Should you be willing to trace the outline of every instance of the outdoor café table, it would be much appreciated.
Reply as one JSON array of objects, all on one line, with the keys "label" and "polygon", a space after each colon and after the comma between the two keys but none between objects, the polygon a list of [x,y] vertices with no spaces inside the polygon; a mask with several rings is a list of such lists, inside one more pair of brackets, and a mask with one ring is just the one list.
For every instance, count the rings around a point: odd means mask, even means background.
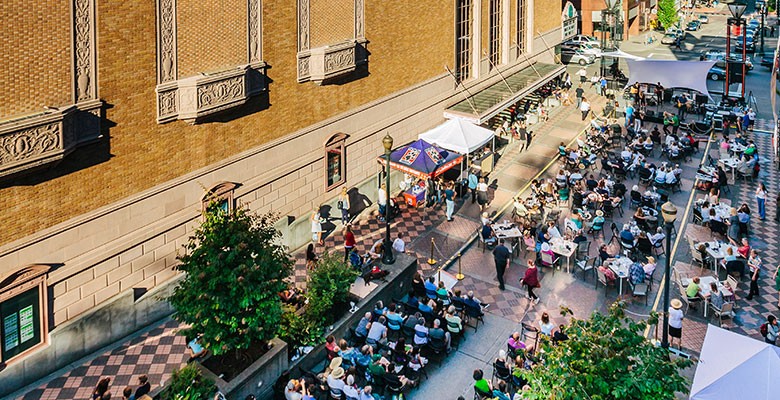
[{"label": "outdoor caf\u00e9 table", "polygon": [[747,147],[748,146],[745,146],[735,142],[734,140],[731,140],[727,143],[729,143],[729,151],[730,151],[735,154],[740,154],[744,152]]},{"label": "outdoor caf\u00e9 table", "polygon": [[607,260],[607,266],[614,272],[617,277],[619,284],[619,295],[623,294],[622,288],[623,280],[628,278],[629,274],[629,269],[633,262],[630,258],[626,257],[620,257]]},{"label": "outdoor caf\u00e9 table", "polygon": [[566,240],[560,237],[556,237],[558,238],[553,238],[549,241],[552,251],[557,254],[566,258],[567,262],[567,272],[570,272],[570,262],[571,258],[575,253],[578,246],[573,242],[569,240]]},{"label": "outdoor caf\u00e9 table", "polygon": [[736,170],[739,160],[738,158],[723,158],[718,160],[718,164],[722,165],[725,168],[731,169],[732,175],[732,179],[736,181],[735,173],[736,175]]},{"label": "outdoor caf\u00e9 table", "polygon": [[728,248],[732,248],[733,255],[737,255],[737,247],[732,245],[723,243],[716,241],[712,241],[710,242],[706,242],[706,249],[707,253],[713,260],[715,268],[719,264],[720,260],[724,259],[727,255],[726,250]]},{"label": "outdoor caf\u00e9 table", "polygon": [[505,222],[499,224],[499,223],[492,225],[496,235],[499,239],[504,238],[502,239],[513,238],[518,238],[522,236],[522,233],[519,228],[517,228],[515,224],[511,223],[505,221]]},{"label": "outdoor caf\u00e9 table", "polygon": [[[700,296],[705,299],[706,302],[709,302],[709,295],[711,291],[710,286],[712,282],[716,283],[720,294],[725,298],[733,296],[733,292],[726,287],[719,281],[715,277],[709,276],[701,276],[700,279],[700,285],[699,283],[701,289]],[[705,305],[704,310],[704,317],[707,317],[707,308]]]},{"label": "outdoor caf\u00e9 table", "polygon": [[715,214],[719,217],[724,221],[729,219],[730,215],[731,206],[730,205],[722,204],[723,203],[719,204],[710,207],[715,209]]}]

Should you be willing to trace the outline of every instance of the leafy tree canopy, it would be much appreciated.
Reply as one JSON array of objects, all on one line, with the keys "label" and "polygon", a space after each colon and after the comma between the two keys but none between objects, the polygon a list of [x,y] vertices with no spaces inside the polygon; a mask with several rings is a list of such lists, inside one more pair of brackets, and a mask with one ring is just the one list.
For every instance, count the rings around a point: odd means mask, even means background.
[{"label": "leafy tree canopy", "polygon": [[194,364],[189,364],[178,370],[174,371],[168,384],[165,389],[161,392],[160,396],[162,400],[194,400],[211,398],[217,390],[217,388],[213,381],[202,376],[200,371]]},{"label": "leafy tree canopy", "polygon": [[174,317],[179,321],[192,326],[184,332],[190,338],[201,335],[201,343],[215,355],[224,354],[228,351],[246,349],[254,342],[261,340],[267,341],[275,336],[282,312],[281,303],[278,293],[286,288],[285,279],[291,274],[293,263],[284,246],[279,244],[280,232],[273,227],[275,217],[271,214],[260,215],[251,214],[241,208],[227,212],[217,207],[210,207],[204,214],[204,220],[185,246],[186,253],[178,257],[180,264],[177,269],[186,273],[169,299],[176,311]]},{"label": "leafy tree canopy", "polygon": [[658,0],[658,6],[657,17],[659,22],[664,29],[665,30],[670,28],[676,25],[679,19],[679,17],[676,5],[675,0]]},{"label": "leafy tree canopy", "polygon": [[608,314],[593,313],[587,320],[572,319],[566,332],[570,339],[553,346],[545,339],[541,345],[541,360],[533,369],[523,373],[532,389],[525,398],[540,400],[580,400],[584,399],[597,400],[651,400],[674,399],[675,393],[687,390],[686,380],[678,371],[692,364],[690,360],[680,358],[670,359],[668,351],[654,345],[641,334],[648,324],[658,323],[658,315],[653,313],[648,321],[636,321],[624,315],[624,303],[616,302],[610,308]]}]

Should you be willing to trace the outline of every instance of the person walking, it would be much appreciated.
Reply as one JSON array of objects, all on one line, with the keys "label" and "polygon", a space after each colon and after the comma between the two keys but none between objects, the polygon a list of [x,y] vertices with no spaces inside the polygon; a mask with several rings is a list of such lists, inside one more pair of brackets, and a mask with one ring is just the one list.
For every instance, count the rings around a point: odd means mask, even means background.
[{"label": "person walking", "polygon": [[577,106],[578,108],[580,107],[583,100],[584,93],[584,89],[582,88],[582,84],[580,83],[575,91],[576,98],[577,102]]},{"label": "person walking", "polygon": [[761,220],[765,220],[766,216],[765,204],[766,200],[767,192],[765,186],[763,182],[759,182],[758,186],[755,192],[755,195],[758,206],[758,212]]},{"label": "person walking", "polygon": [[322,234],[323,230],[322,225],[322,220],[320,212],[321,205],[315,210],[313,211],[310,218],[312,235],[312,241],[315,242],[319,245],[323,245]]},{"label": "person walking", "polygon": [[349,256],[356,243],[355,237],[352,231],[351,225],[347,224],[345,228],[344,237],[344,247],[345,249],[344,262],[347,262],[349,260]]},{"label": "person walking", "polygon": [[528,298],[533,304],[537,304],[539,300],[538,296],[532,290],[540,287],[540,283],[538,277],[538,270],[535,264],[535,260],[529,259],[527,262],[528,269],[525,272],[524,276],[520,281],[521,285],[526,286],[528,293]]},{"label": "person walking", "polygon": [[[526,135],[526,144],[524,150],[525,151],[526,151],[530,148],[533,136],[533,132],[532,131],[528,131]],[[778,210],[780,211],[780,194],[778,197]],[[778,213],[780,216],[780,212]]]},{"label": "person walking", "polygon": [[[386,184],[382,183],[378,191],[378,198],[377,202],[379,211],[379,220],[384,221],[385,219],[387,203],[387,189]],[[385,172],[389,174],[389,171]]]},{"label": "person walking", "polygon": [[454,182],[449,182],[444,190],[444,195],[446,206],[446,211],[447,221],[452,221],[453,219],[452,217],[454,212],[455,202],[455,198],[456,194],[454,188]]},{"label": "person walking", "polygon": [[582,114],[582,119],[580,120],[585,121],[587,117],[590,112],[591,107],[589,103],[586,98],[583,97],[579,108]]},{"label": "person walking", "polygon": [[349,209],[350,207],[349,196],[347,192],[347,186],[343,187],[338,199],[337,203],[337,207],[341,212],[341,219],[342,225],[346,225],[349,221]]},{"label": "person walking", "polygon": [[511,253],[509,249],[505,246],[505,239],[500,239],[498,244],[493,251],[493,253],[498,281],[500,290],[505,290],[504,274],[509,265],[511,257]]},{"label": "person walking", "polygon": [[602,96],[606,96],[607,89],[607,85],[608,81],[607,81],[606,77],[602,76],[600,80],[600,95]]},{"label": "person walking", "polygon": [[477,186],[479,182],[478,177],[475,172],[474,169],[470,169],[467,179],[468,183],[468,188],[471,193],[471,203],[474,204],[477,198]]},{"label": "person walking", "polygon": [[675,46],[676,50],[682,50],[681,45],[682,39],[680,36],[677,36],[676,40],[675,38]]},{"label": "person walking", "polygon": [[681,311],[682,303],[679,299],[676,298],[671,301],[671,306],[668,311],[669,315],[669,337],[670,335],[669,343],[671,347],[673,345],[674,339],[678,339],[678,348],[681,348],[681,344],[682,322],[684,318],[683,312]]}]

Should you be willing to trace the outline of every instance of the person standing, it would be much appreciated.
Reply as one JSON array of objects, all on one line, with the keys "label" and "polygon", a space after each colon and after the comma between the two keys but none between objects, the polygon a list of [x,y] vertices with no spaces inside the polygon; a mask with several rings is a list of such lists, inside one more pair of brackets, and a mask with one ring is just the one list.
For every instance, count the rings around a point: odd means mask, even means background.
[{"label": "person standing", "polygon": [[337,207],[341,212],[341,221],[344,226],[349,222],[349,211],[350,207],[349,196],[347,192],[347,186],[343,187],[338,199],[337,203]]},{"label": "person standing", "polygon": [[582,114],[582,119],[580,120],[585,121],[587,117],[590,112],[591,107],[589,103],[586,98],[583,97],[579,108]]},{"label": "person standing", "polygon": [[344,245],[345,251],[344,260],[346,263],[349,259],[349,256],[356,243],[355,237],[353,231],[352,233],[351,225],[347,224],[345,228],[344,237]]},{"label": "person standing", "polygon": [[766,216],[765,204],[767,193],[765,186],[763,182],[759,182],[758,186],[755,192],[755,195],[758,206],[758,212],[761,220],[765,220]]},{"label": "person standing", "polygon": [[587,70],[583,67],[575,74],[578,75],[580,78],[580,83],[585,83],[587,80]]},{"label": "person standing", "polygon": [[674,114],[671,117],[672,130],[672,134],[676,137],[680,124],[680,120],[678,116]]},{"label": "person standing", "polygon": [[748,261],[749,267],[751,271],[751,277],[749,289],[749,292],[746,298],[748,300],[752,300],[753,297],[759,295],[758,281],[762,264],[760,257],[757,255],[757,251],[753,248],[750,252],[750,256]]},{"label": "person standing", "polygon": [[607,88],[607,82],[608,84],[606,77],[602,76],[600,80],[600,95],[602,96],[606,96]]},{"label": "person standing", "polygon": [[452,216],[453,216],[455,204],[455,198],[456,194],[454,188],[454,182],[449,182],[446,186],[444,191],[444,195],[446,206],[446,214],[448,222],[453,220]]},{"label": "person standing", "polygon": [[678,339],[678,348],[681,348],[681,344],[682,322],[684,318],[683,312],[681,311],[682,303],[680,300],[675,298],[671,302],[671,306],[668,311],[669,315],[669,328],[670,343],[669,343],[671,347],[673,345],[674,339]]},{"label": "person standing", "polygon": [[773,278],[775,282],[775,288],[778,292],[778,308],[780,308],[780,266],[779,264],[773,276]]},{"label": "person standing", "polygon": [[[528,131],[526,135],[526,144],[524,150],[526,151],[530,148],[533,136],[533,132],[532,131]],[[780,211],[780,194],[778,197],[778,208]]]},{"label": "person standing", "polygon": [[471,203],[474,204],[477,198],[477,188],[479,181],[474,169],[470,169],[467,180],[468,182],[468,187],[471,193]]},{"label": "person standing", "polygon": [[577,105],[578,109],[580,107],[583,100],[584,93],[584,89],[582,88],[582,84],[580,83],[575,91],[575,93],[577,101]]},{"label": "person standing", "polygon": [[496,268],[497,278],[499,285],[499,290],[505,290],[504,278],[504,274],[509,265],[511,257],[511,253],[505,245],[505,241],[503,238],[499,240],[499,245],[493,250],[493,254]]},{"label": "person standing", "polygon": [[314,270],[317,261],[317,257],[313,243],[309,243],[306,250],[306,269],[309,270]]},{"label": "person standing", "polygon": [[777,339],[780,334],[780,328],[778,325],[777,319],[774,315],[770,314],[767,318],[766,327],[766,331],[765,342],[773,345],[777,345],[776,343]]},{"label": "person standing", "polygon": [[320,214],[320,210],[321,206],[312,212],[310,219],[311,223],[312,241],[320,245],[323,245],[322,236],[323,229],[322,226],[322,219]]},{"label": "person standing", "polygon": [[487,206],[488,200],[488,187],[485,176],[484,178],[483,176],[477,186],[477,200],[480,207],[480,211],[484,211],[485,207]]},{"label": "person standing", "polygon": [[540,288],[540,283],[538,277],[538,270],[533,259],[529,259],[527,262],[528,269],[525,272],[524,276],[521,280],[521,285],[525,285],[527,289],[528,293],[528,298],[533,304],[537,304],[539,301],[538,297],[533,291],[534,288]]}]

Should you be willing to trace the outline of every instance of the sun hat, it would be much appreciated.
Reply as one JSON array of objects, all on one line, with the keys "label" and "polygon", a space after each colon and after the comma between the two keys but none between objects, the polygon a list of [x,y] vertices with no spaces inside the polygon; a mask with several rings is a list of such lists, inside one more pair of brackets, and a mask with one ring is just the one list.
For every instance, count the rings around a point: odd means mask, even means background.
[{"label": "sun hat", "polygon": [[678,299],[673,299],[671,302],[671,304],[672,308],[676,309],[680,309],[682,306],[682,302]]},{"label": "sun hat", "polygon": [[339,367],[337,367],[337,368],[333,370],[332,374],[331,374],[334,379],[341,379],[344,375],[345,373],[343,368]]},{"label": "sun hat", "polygon": [[605,213],[601,210],[597,210],[596,213],[597,216],[603,216],[604,214]]},{"label": "sun hat", "polygon": [[342,365],[342,363],[343,359],[340,357],[334,357],[331,361],[329,367],[332,370],[334,370]]},{"label": "sun hat", "polygon": [[655,263],[656,260],[655,259],[653,256],[647,256],[647,258],[648,262],[653,263]]}]

